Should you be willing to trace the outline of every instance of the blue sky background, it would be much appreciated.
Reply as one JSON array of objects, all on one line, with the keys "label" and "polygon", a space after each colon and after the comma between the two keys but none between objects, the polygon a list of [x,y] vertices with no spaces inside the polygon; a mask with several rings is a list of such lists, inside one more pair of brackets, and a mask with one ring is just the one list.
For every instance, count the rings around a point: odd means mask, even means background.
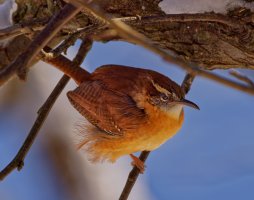
[{"label": "blue sky background", "polygon": [[[198,77],[195,81],[190,92],[187,97],[198,104],[202,110],[198,111],[189,108],[185,109],[186,113],[184,126],[179,133],[160,148],[152,153],[148,161],[146,175],[150,189],[156,198],[162,200],[172,199],[177,200],[194,199],[198,200],[221,199],[254,199],[254,193],[253,187],[254,183],[254,159],[253,155],[254,149],[254,97],[248,95],[220,85],[211,81],[202,79]],[[95,45],[99,48],[94,49],[99,59],[94,59],[88,60],[92,67],[99,66],[104,63],[111,63],[150,68],[158,71],[170,77],[180,83],[185,74],[180,70],[163,62],[160,58],[139,47],[117,43],[113,43],[110,51],[106,45]]]},{"label": "blue sky background", "polygon": [[[170,199],[179,200],[193,199],[198,200],[222,200],[226,199],[235,200],[241,199],[250,200],[254,199],[254,155],[254,97],[226,87],[205,79],[197,77],[187,98],[198,104],[201,110],[199,111],[188,108],[185,109],[185,121],[182,129],[177,135],[151,154],[147,162],[147,171],[139,178],[147,180],[148,189],[152,192],[154,200],[166,200]],[[13,192],[14,186],[19,200],[42,199],[52,200],[63,199],[64,193],[51,178],[53,172],[46,166],[42,165],[37,162],[43,159],[47,162],[47,157],[37,147],[39,143],[38,140],[27,158],[26,165],[22,173],[14,172],[0,186],[1,199],[10,199],[7,194]],[[103,64],[118,64],[149,68],[160,72],[168,76],[180,84],[184,76],[183,71],[162,61],[159,57],[137,46],[118,42],[113,42],[106,44],[96,43],[83,65],[90,71]],[[16,152],[16,145],[22,143],[24,135],[17,136],[17,132],[27,132],[33,119],[22,120],[19,125],[12,126],[18,108],[11,108],[5,109],[0,106],[0,168],[4,166]],[[32,169],[41,169],[42,173],[38,174]],[[223,70],[216,73],[227,75]],[[254,78],[254,72],[247,71]],[[31,194],[31,187],[34,188]]]}]

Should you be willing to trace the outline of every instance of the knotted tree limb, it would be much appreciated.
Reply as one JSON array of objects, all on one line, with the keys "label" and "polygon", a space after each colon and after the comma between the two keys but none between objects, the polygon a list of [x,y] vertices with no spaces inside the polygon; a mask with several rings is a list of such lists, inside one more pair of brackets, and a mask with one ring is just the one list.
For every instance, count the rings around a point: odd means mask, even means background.
[{"label": "knotted tree limb", "polygon": [[24,80],[26,77],[26,72],[30,63],[41,50],[44,46],[45,47],[48,43],[62,27],[65,23],[66,23],[80,11],[80,10],[81,9],[76,7],[71,4],[66,4],[63,9],[58,12],[49,22],[48,24],[43,30],[32,42],[24,53],[19,56],[16,60],[7,67],[2,70],[1,69],[0,78],[0,85],[4,83],[7,80],[16,72],[20,79]]},{"label": "knotted tree limb", "polygon": [[[135,165],[129,174],[129,175],[127,179],[126,183],[122,192],[119,198],[119,200],[127,200],[130,193],[140,173],[140,171]],[[188,93],[190,89],[192,84],[195,77],[193,74],[186,74],[186,75],[181,85],[181,87],[184,93],[186,94]],[[144,151],[140,153],[139,159],[145,163],[145,162],[148,157],[150,153],[150,151]]]},{"label": "knotted tree limb", "polygon": [[247,85],[236,82],[207,71],[201,69],[194,64],[188,63],[186,61],[179,57],[174,56],[170,54],[164,50],[155,45],[151,40],[138,32],[131,27],[121,21],[114,21],[107,18],[103,12],[96,7],[95,9],[92,4],[88,4],[80,0],[70,0],[77,6],[82,6],[94,15],[97,16],[97,19],[102,21],[102,23],[108,23],[111,28],[115,29],[120,36],[128,41],[139,45],[147,49],[163,58],[167,62],[170,64],[174,64],[179,67],[185,70],[189,73],[206,78],[212,80],[229,87],[254,95],[254,88]]},{"label": "knotted tree limb", "polygon": [[[27,137],[17,154],[14,158],[0,173],[0,180],[2,180],[15,169],[21,170],[24,164],[24,160],[32,145],[49,113],[52,107],[60,94],[70,79],[67,75],[63,75],[61,79],[59,81],[46,101],[38,111],[38,115]],[[92,44],[90,40],[87,42],[84,40],[81,45],[79,50],[76,56],[73,61],[73,62],[70,61],[66,58],[62,56],[54,58],[48,63],[54,63],[54,59],[57,63],[59,59],[64,58],[69,62],[73,64],[74,62],[73,67],[78,66],[82,63],[87,54],[87,53],[90,49]],[[48,47],[47,50],[49,50]]]},{"label": "knotted tree limb", "polygon": [[[100,6],[102,11],[108,16],[112,16],[112,18],[121,18],[125,17],[133,20],[126,20],[125,22],[143,34],[160,47],[172,51],[183,58],[188,62],[193,62],[199,65],[203,69],[218,69],[241,68],[253,69],[254,63],[254,50],[253,46],[254,34],[253,18],[254,14],[248,7],[248,3],[244,5],[247,7],[238,7],[222,14],[214,13],[178,14],[165,14],[158,5],[160,1],[148,0],[144,1],[136,0],[117,0],[119,1],[110,0],[106,1],[98,0],[94,2]],[[44,18],[46,13],[50,13],[47,18],[51,16],[64,6],[63,1],[43,0],[35,3],[31,0],[15,0],[18,4],[18,10],[14,17],[15,24],[31,24],[36,17],[39,20]],[[77,29],[92,25],[95,22],[84,12],[77,15],[71,22],[61,29],[61,31],[54,39],[63,37]],[[4,66],[5,62],[1,63],[1,60],[5,60],[9,56],[0,50],[0,65]],[[34,8],[28,11],[26,6]]]},{"label": "knotted tree limb", "polygon": [[[156,16],[127,17],[111,20],[108,19],[103,12],[97,11],[83,1],[75,0],[71,2],[78,2],[86,7],[87,17],[91,19],[92,23],[96,23],[100,21],[109,25],[113,30],[117,30],[118,34],[123,40],[135,43],[148,49],[159,55],[168,62],[176,64],[189,72],[215,81],[238,90],[246,92],[250,94],[254,94],[253,87],[231,80],[203,70],[204,69],[214,69],[219,68],[224,69],[237,67],[248,68],[253,68],[254,64],[254,51],[252,43],[254,34],[253,25],[253,14],[247,9],[240,9],[225,15],[213,13],[166,15],[161,12],[155,12],[161,14]],[[0,70],[0,79],[7,79],[15,71],[11,66]],[[110,12],[109,8],[116,7],[116,5],[112,6],[113,1],[106,2],[94,1],[99,2],[105,12]],[[174,57],[169,54],[163,49],[169,49],[177,53],[181,57]],[[146,36],[146,38],[135,31],[130,26],[134,28]],[[189,65],[192,61],[201,65],[198,67],[193,64]],[[123,21],[130,25],[128,27],[120,21]],[[125,4],[129,0],[120,0]],[[141,12],[138,7],[137,12]],[[96,15],[98,20],[96,22]]]},{"label": "knotted tree limb", "polygon": [[[103,12],[110,16],[117,17],[127,16],[134,18],[138,15],[140,19],[133,20],[128,23],[140,32],[144,34],[158,45],[166,49],[170,49],[188,60],[199,64],[205,69],[213,69],[217,68],[224,69],[237,67],[246,68],[253,68],[254,59],[253,56],[253,13],[247,8],[241,8],[231,11],[226,14],[208,13],[184,14],[171,14],[165,15],[160,9],[158,5],[159,1],[154,1],[148,0],[141,3],[136,0],[122,0],[116,1],[111,0],[107,1],[97,1],[102,8]],[[74,30],[82,27],[81,24],[86,25],[90,25],[88,17],[82,19],[83,23],[78,23],[81,19],[73,19],[76,23],[71,23],[72,30]],[[20,3],[18,12],[24,13],[23,3]],[[15,17],[21,21],[16,21],[16,23],[23,23],[21,18]],[[142,10],[142,6],[145,6],[146,10]],[[50,8],[48,12],[53,12]],[[48,10],[43,10],[44,13]],[[33,18],[38,17],[33,15]],[[47,7],[43,4],[42,6]]]}]

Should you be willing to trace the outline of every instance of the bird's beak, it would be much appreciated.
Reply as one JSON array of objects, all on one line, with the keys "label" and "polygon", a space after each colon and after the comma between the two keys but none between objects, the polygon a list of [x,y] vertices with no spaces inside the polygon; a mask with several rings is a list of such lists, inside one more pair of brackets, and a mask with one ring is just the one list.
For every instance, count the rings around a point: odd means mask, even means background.
[{"label": "bird's beak", "polygon": [[192,102],[188,100],[184,99],[182,99],[182,100],[174,102],[175,104],[179,104],[191,107],[195,109],[196,109],[200,110],[199,106]]}]

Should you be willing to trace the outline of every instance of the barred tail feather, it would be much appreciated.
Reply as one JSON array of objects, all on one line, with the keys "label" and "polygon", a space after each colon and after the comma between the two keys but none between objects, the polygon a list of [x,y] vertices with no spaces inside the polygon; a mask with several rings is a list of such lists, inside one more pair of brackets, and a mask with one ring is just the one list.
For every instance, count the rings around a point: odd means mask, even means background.
[{"label": "barred tail feather", "polygon": [[78,131],[79,141],[77,144],[77,150],[84,150],[88,156],[89,161],[94,162],[92,163],[107,161],[111,162],[115,162],[115,161],[120,155],[117,157],[115,157],[115,152],[112,152],[111,142],[108,140],[112,140],[114,136],[109,136],[107,135],[102,131],[96,127],[89,123],[84,123],[86,124],[79,124],[77,127]]}]

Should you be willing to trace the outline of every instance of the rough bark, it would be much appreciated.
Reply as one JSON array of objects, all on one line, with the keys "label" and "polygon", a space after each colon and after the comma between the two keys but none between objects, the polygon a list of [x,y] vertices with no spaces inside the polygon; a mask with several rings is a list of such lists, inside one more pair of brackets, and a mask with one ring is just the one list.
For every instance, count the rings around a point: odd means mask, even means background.
[{"label": "rough bark", "polygon": [[[170,19],[171,15],[166,15],[159,7],[160,0],[109,0],[100,2],[105,13],[111,17],[142,16],[140,20],[127,22],[132,26],[155,42],[160,47],[171,50],[188,61],[197,63],[205,69],[217,69],[240,68],[254,69],[254,14],[250,9],[239,7],[232,10],[228,11],[227,15],[219,15],[219,19],[225,20],[225,23],[220,21],[212,20],[218,16],[216,13],[200,13],[194,16],[192,20],[183,20],[184,17],[188,17],[188,15],[181,15],[178,21]],[[60,0],[38,0],[34,1],[30,0],[17,0],[18,8],[17,12],[13,15],[15,24],[24,24],[35,20],[44,21],[48,19],[64,5],[64,1]],[[27,46],[36,33],[34,30],[33,34],[29,34],[17,37],[4,48],[0,49],[0,68],[5,66],[18,56]],[[51,43],[51,46],[57,44],[71,32],[79,28],[93,25],[93,20],[89,19],[84,12],[78,15],[72,21],[68,23]],[[198,18],[202,18],[207,15],[209,20],[198,20]],[[117,39],[112,37],[110,40]]]},{"label": "rough bark", "polygon": [[[186,60],[199,64],[202,67],[206,69],[218,69],[241,68],[247,68],[254,69],[254,38],[253,25],[243,22],[243,16],[237,16],[237,13],[232,13],[228,13],[230,19],[235,21],[233,25],[216,22],[202,22],[193,20],[188,22],[175,21],[171,22],[167,21],[151,20],[144,20],[134,24],[133,26],[148,37],[150,38],[163,48],[171,50]],[[211,19],[217,15],[215,13],[207,13],[200,16],[202,18],[207,15]],[[246,17],[252,16],[252,13],[248,10],[246,10]],[[183,18],[189,15],[182,15]],[[220,17],[223,15],[218,15]]]}]

